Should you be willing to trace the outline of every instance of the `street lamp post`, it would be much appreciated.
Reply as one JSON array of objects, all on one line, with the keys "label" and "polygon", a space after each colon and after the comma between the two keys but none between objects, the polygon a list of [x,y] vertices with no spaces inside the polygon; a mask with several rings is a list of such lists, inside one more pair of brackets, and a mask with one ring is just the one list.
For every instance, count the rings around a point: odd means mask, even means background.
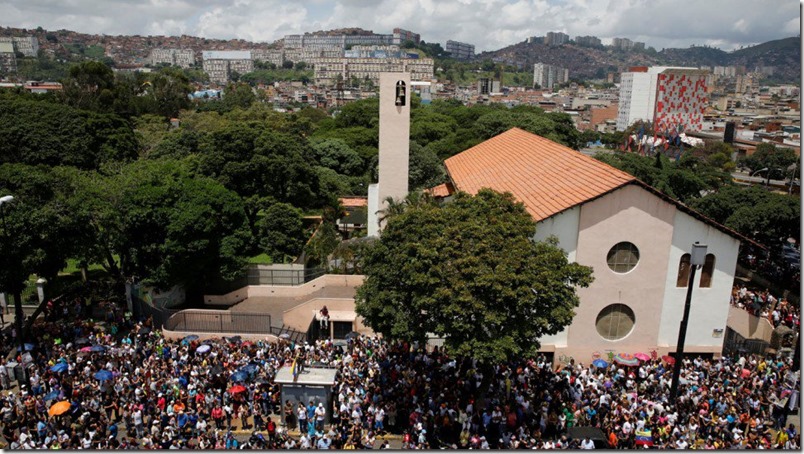
[{"label": "street lamp post", "polygon": [[[21,353],[23,350],[24,343],[23,334],[23,324],[24,318],[19,291],[15,289],[13,290],[13,294],[15,301],[15,323],[18,345]],[[6,222],[5,210],[4,205],[14,201],[14,196],[10,195],[0,197],[0,217],[2,218],[3,230],[3,238],[7,246],[9,246],[10,238]],[[14,265],[8,264],[9,267]]]},{"label": "street lamp post", "polygon": [[692,246],[690,257],[690,271],[683,315],[680,326],[672,378],[670,394],[670,402],[674,402],[676,398],[678,389],[680,370],[683,359],[686,334],[690,310],[693,287],[697,268],[704,264],[707,250],[707,245],[703,245],[696,241]]},{"label": "street lamp post", "polygon": [[770,178],[770,173],[771,175],[770,168],[767,167],[760,169],[750,174],[750,176],[754,176],[762,172],[767,172],[766,175],[766,186],[769,186]]}]

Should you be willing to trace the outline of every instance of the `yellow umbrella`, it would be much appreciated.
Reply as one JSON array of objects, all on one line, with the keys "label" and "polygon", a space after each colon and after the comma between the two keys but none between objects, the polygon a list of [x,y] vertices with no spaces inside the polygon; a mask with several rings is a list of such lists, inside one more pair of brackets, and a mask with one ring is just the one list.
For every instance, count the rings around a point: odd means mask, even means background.
[{"label": "yellow umbrella", "polygon": [[48,412],[49,415],[52,416],[60,415],[68,411],[71,407],[71,403],[65,400],[57,403],[51,406]]}]

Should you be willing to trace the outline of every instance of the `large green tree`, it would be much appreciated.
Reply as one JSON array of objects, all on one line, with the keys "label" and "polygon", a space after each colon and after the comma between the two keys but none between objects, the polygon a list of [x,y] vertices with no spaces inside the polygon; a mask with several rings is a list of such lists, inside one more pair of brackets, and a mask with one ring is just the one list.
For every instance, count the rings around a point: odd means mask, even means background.
[{"label": "large green tree", "polygon": [[484,362],[499,361],[513,357],[532,355],[538,351],[540,337],[558,332],[570,323],[579,302],[576,290],[592,283],[592,268],[568,262],[566,253],[553,242],[534,242],[535,225],[521,203],[515,202],[511,194],[500,194],[490,190],[482,190],[475,196],[459,193],[451,203],[440,205],[425,198],[413,198],[400,209],[385,217],[387,224],[379,239],[366,251],[361,266],[367,278],[357,292],[357,311],[374,330],[389,338],[423,342],[429,334],[444,338],[450,352],[459,355],[470,355]]},{"label": "large green tree", "polygon": [[783,179],[789,176],[793,172],[787,169],[797,163],[799,159],[791,148],[783,148],[771,143],[762,143],[757,145],[756,150],[752,155],[741,160],[740,164],[751,169],[752,173],[760,173],[764,172],[764,176],[768,179]]},{"label": "large green tree", "polygon": [[136,158],[138,145],[135,134],[127,122],[115,115],[76,109],[65,105],[51,102],[20,98],[2,97],[0,101],[0,162],[15,162],[28,164],[67,165],[86,169],[99,167],[102,163],[110,161],[124,161]]}]

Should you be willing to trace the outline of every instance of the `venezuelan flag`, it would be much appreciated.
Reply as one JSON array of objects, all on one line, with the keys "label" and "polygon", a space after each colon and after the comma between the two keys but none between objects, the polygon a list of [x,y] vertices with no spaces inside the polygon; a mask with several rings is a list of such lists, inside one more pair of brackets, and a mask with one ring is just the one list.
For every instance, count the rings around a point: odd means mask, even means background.
[{"label": "venezuelan flag", "polygon": [[635,445],[653,446],[652,435],[650,431],[644,430],[646,431],[635,431]]}]

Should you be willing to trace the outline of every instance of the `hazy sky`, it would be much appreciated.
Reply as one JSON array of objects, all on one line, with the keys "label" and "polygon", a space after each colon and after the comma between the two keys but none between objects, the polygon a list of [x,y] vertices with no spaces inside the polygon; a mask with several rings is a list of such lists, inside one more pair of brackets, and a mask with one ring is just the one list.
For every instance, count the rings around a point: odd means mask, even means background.
[{"label": "hazy sky", "polygon": [[542,36],[550,31],[561,31],[573,37],[581,35],[599,36],[606,45],[613,37],[626,37],[657,49],[705,44],[729,51],[739,47],[800,34],[800,2],[791,0],[394,0],[40,0],[5,0],[0,25],[25,28],[66,29],[85,33],[159,35],[188,35],[224,39],[239,38],[259,42],[272,42],[284,35],[345,27],[359,27],[379,33],[391,33],[393,28],[400,27],[421,34],[424,41],[444,43],[449,39],[473,43],[478,51],[493,50],[522,41],[530,36]]}]

